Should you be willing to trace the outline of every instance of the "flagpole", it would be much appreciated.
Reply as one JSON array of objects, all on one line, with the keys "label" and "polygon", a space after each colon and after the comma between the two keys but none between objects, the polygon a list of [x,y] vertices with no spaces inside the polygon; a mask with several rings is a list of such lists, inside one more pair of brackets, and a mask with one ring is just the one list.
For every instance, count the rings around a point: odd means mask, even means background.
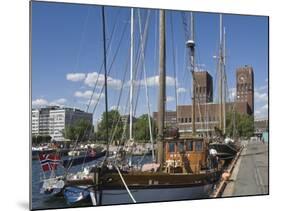
[{"label": "flagpole", "polygon": [[39,160],[42,171],[43,175],[43,180],[46,180],[46,177],[43,167],[42,168],[40,157],[38,152],[38,160]]}]

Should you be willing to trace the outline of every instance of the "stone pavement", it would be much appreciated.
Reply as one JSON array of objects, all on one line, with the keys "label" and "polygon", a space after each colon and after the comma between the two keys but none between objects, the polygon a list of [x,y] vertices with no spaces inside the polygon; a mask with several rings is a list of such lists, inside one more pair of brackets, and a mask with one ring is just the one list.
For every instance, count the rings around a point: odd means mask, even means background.
[{"label": "stone pavement", "polygon": [[263,194],[269,194],[268,183],[268,144],[264,144],[260,142],[248,142],[245,146],[235,166],[229,181],[221,197],[234,196],[241,196]]}]

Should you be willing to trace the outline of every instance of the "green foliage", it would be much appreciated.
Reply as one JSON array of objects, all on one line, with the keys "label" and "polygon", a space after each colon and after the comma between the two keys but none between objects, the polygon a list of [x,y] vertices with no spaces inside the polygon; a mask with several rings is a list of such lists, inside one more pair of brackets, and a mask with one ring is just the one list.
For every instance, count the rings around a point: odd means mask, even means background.
[{"label": "green foliage", "polygon": [[87,120],[83,119],[79,119],[72,125],[66,126],[65,130],[63,132],[64,138],[69,139],[73,141],[78,139],[79,142],[82,142],[89,141],[91,135],[93,131],[93,126],[91,122]]},{"label": "green foliage", "polygon": [[40,135],[36,136],[32,136],[32,144],[38,145],[39,144],[43,143],[47,143],[51,141],[52,137],[48,135]]},{"label": "green foliage", "polygon": [[106,129],[108,126],[109,136],[109,140],[111,139],[114,134],[113,140],[117,140],[121,139],[123,130],[123,125],[120,114],[119,113],[117,110],[112,110],[108,112],[108,125],[106,125],[106,115],[105,111],[102,115],[102,119],[98,126],[98,131],[96,135],[96,138],[101,141],[106,141]]},{"label": "green foliage", "polygon": [[[149,141],[150,139],[149,124],[148,120],[148,116],[149,115],[145,114],[141,116],[136,120],[136,121],[133,126],[134,128],[134,137],[136,141]],[[152,125],[152,132],[154,139],[156,136],[156,130],[154,120],[150,117]]]},{"label": "green foliage", "polygon": [[249,115],[244,114],[240,114],[236,112],[237,113],[227,113],[226,118],[226,134],[231,137],[242,137],[249,138],[253,135],[254,131],[254,117]]},{"label": "green foliage", "polygon": [[[113,141],[121,141],[124,130],[124,123],[121,119],[120,113],[116,110],[112,110],[108,112],[108,124],[106,127],[105,118],[105,111],[102,115],[102,119],[99,125],[98,126],[98,131],[96,134],[96,138],[98,141],[105,142],[106,132],[106,128],[108,125],[109,135],[109,139],[110,141],[113,136]],[[133,136],[135,140],[139,142],[148,141],[150,140],[149,127],[147,114],[145,114],[136,119],[136,120],[133,124]],[[154,122],[152,118],[153,117],[150,117],[152,124],[152,132],[154,137],[156,137],[156,130]],[[125,137],[123,138],[128,139],[129,137],[129,125],[126,125]],[[126,121],[125,124],[129,124]]]}]

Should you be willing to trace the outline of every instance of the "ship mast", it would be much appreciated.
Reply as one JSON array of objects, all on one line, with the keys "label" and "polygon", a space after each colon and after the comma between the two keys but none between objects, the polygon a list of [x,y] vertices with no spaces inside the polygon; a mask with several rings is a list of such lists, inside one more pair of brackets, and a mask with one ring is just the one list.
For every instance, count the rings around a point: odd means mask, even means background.
[{"label": "ship mast", "polygon": [[226,68],[226,35],[225,26],[223,29],[223,86],[224,84],[223,91],[223,118],[224,116],[223,121],[223,131],[225,135],[226,132],[226,72],[225,74]]},{"label": "ship mast", "polygon": [[106,137],[107,146],[106,157],[108,157],[109,151],[109,141],[108,136],[109,138],[108,123],[108,103],[107,86],[107,67],[106,50],[106,43],[105,26],[105,22],[104,5],[102,8],[102,21],[103,39],[103,44],[104,68],[104,78],[105,96],[105,115],[106,133]]},{"label": "ship mast", "polygon": [[219,95],[220,121],[220,128],[224,135],[225,133],[225,92],[225,77],[224,73],[225,63],[224,59],[225,55],[225,45],[224,43],[225,41],[223,37],[223,23],[222,14],[220,14],[220,35],[219,54],[219,66],[218,64],[219,72]]},{"label": "ship mast", "polygon": [[164,132],[165,110],[165,99],[166,101],[165,93],[166,75],[165,56],[166,58],[165,51],[165,11],[160,9],[159,14],[159,88],[158,109],[158,130],[157,151],[157,161],[161,166],[163,163],[164,158],[163,147]]},{"label": "ship mast", "polygon": [[135,9],[131,8],[131,34],[130,53],[130,106],[129,123],[129,140],[132,141],[133,139],[132,135],[132,131],[133,127],[132,128],[133,122],[132,124],[133,120],[133,56],[134,50],[133,46],[134,42],[134,10]]},{"label": "ship mast", "polygon": [[195,67],[195,58],[194,60],[195,53],[195,49],[194,32],[194,23],[193,14],[191,11],[190,16],[190,38],[186,43],[186,44],[189,49],[190,62],[192,78],[192,135],[194,135],[196,134],[195,121],[195,79],[194,75]]}]

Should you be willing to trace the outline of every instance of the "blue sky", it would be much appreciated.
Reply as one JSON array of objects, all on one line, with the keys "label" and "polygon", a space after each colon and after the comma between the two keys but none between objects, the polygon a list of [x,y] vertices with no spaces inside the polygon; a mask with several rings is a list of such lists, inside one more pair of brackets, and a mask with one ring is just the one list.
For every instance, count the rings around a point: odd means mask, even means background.
[{"label": "blue sky", "polygon": [[[101,6],[72,4],[33,2],[32,7],[32,103],[33,107],[43,106],[55,104],[80,108],[85,110],[93,89],[94,83],[98,80],[89,112],[93,110],[98,98],[103,82],[103,75],[97,76],[102,66],[103,52],[102,44]],[[241,66],[248,65],[253,66],[255,77],[255,116],[260,117],[266,117],[268,108],[268,21],[267,17],[231,15],[224,14],[223,19],[226,30],[227,62],[227,73],[230,99],[235,85],[235,69]],[[117,108],[120,89],[124,80],[124,85],[119,108],[123,114],[127,112],[129,73],[128,65],[130,41],[130,8],[105,7],[106,21],[106,33],[108,49],[108,60],[107,64],[109,69],[109,108]],[[173,11],[167,11],[166,16],[167,58],[167,110],[174,110],[176,105],[175,89],[174,82],[177,81],[178,95],[178,104],[185,104],[190,103],[190,73],[188,69],[187,56],[185,45],[186,37],[181,12]],[[212,57],[218,53],[219,35],[219,15],[210,13],[199,13],[195,12],[195,24],[196,60],[198,70],[209,70],[216,84],[216,62]],[[145,66],[147,78],[150,106],[152,111],[157,111],[157,97],[158,89],[156,77],[158,73],[158,10],[150,10],[145,53]],[[140,74],[143,70],[142,63],[142,56],[139,66],[134,70],[138,72],[136,78],[135,101],[137,101],[136,115],[147,113],[147,101],[145,95],[144,76]],[[135,10],[135,64],[137,59],[137,50],[140,46],[139,19],[138,10]],[[102,94],[94,115],[95,122],[104,110],[104,99]],[[141,28],[143,32],[148,10],[141,9],[140,14]],[[116,58],[114,56],[120,41],[120,45]],[[139,98],[137,99],[137,87],[140,87]],[[109,46],[110,38],[113,32],[111,44]],[[172,27],[174,40],[172,45]],[[173,58],[175,57],[175,68]]]}]

